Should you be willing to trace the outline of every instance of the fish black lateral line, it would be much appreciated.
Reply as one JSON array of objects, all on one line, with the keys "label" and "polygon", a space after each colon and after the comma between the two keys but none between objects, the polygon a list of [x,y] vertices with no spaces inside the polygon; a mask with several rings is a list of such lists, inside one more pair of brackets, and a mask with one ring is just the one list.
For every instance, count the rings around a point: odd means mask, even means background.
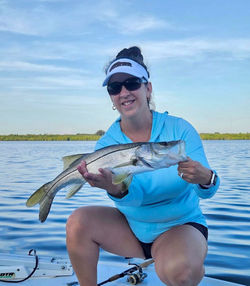
[{"label": "fish black lateral line", "polygon": [[70,198],[80,190],[86,182],[86,181],[80,173],[77,168],[84,159],[89,173],[99,174],[99,168],[106,169],[112,172],[112,183],[117,184],[124,183],[128,190],[134,175],[172,166],[188,159],[185,152],[185,142],[181,140],[175,140],[177,141],[159,142],[143,142],[123,144],[112,145],[87,154],[79,154],[63,157],[64,169],[55,179],[45,184],[32,194],[26,203],[26,207],[32,207],[39,203],[40,207],[39,214],[39,219],[42,223],[47,219],[53,200],[58,191],[66,187],[70,187],[65,198]]}]

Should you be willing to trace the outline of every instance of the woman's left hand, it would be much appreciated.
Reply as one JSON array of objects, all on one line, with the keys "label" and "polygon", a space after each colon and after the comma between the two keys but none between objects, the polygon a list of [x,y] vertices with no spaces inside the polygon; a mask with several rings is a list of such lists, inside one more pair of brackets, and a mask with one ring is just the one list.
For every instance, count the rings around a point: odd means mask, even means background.
[{"label": "woman's left hand", "polygon": [[184,180],[189,183],[197,184],[206,185],[210,184],[210,182],[212,175],[212,171],[209,169],[203,166],[200,162],[196,161],[194,161],[189,157],[187,157],[188,161],[178,163],[178,175]]}]

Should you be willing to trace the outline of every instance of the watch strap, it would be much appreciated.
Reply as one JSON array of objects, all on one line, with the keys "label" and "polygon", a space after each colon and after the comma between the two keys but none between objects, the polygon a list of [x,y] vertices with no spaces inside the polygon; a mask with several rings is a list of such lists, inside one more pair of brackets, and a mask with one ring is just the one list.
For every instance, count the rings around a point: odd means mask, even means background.
[{"label": "watch strap", "polygon": [[217,174],[213,171],[211,169],[212,175],[211,179],[210,184],[206,185],[199,184],[199,186],[203,189],[208,189],[216,185],[217,179]]}]

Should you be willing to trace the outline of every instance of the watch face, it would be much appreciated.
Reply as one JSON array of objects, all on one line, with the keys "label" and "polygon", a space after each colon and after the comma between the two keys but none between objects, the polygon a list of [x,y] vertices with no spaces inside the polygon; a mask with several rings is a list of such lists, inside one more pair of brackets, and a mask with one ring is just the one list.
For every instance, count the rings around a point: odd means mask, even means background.
[{"label": "watch face", "polygon": [[216,185],[216,184],[218,177],[214,172],[214,176],[212,184],[215,185]]}]

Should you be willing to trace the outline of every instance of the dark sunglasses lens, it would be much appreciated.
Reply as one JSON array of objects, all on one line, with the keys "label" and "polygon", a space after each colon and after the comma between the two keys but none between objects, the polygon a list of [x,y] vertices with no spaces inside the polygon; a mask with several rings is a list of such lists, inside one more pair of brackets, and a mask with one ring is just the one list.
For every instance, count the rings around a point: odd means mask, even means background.
[{"label": "dark sunglasses lens", "polygon": [[139,89],[141,86],[141,82],[138,80],[134,80],[132,81],[128,81],[124,83],[125,88],[130,91],[133,91]]},{"label": "dark sunglasses lens", "polygon": [[124,87],[129,91],[133,91],[138,89],[142,86],[141,85],[142,80],[138,78],[132,78],[127,80],[123,82],[114,82],[108,85],[107,88],[109,94],[112,95],[116,95],[120,93],[122,88],[122,86],[126,86]]},{"label": "dark sunglasses lens", "polygon": [[116,95],[120,93],[122,88],[122,83],[116,82],[112,83],[107,86],[108,93],[111,95]]}]

